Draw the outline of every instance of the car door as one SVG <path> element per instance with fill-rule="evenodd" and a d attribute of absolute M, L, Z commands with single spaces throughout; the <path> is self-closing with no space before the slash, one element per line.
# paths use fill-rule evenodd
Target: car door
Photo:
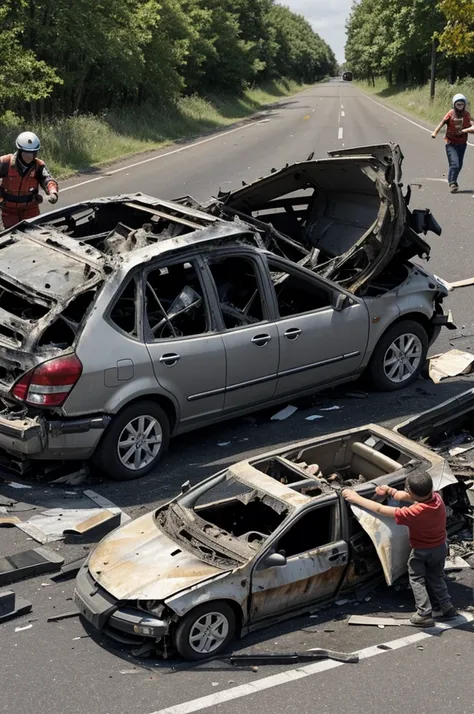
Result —
<path fill-rule="evenodd" d="M 259 255 L 249 250 L 234 248 L 224 250 L 207 257 L 209 276 L 212 283 L 226 356 L 226 384 L 224 410 L 230 412 L 269 401 L 273 396 L 276 386 L 279 357 L 279 341 L 278 332 L 268 301 L 268 286 L 262 278 L 263 262 Z"/>
<path fill-rule="evenodd" d="M 319 385 L 337 380 L 357 371 L 361 365 L 364 357 L 369 335 L 369 315 L 364 301 L 340 290 L 336 285 L 323 280 L 283 259 L 267 258 L 274 299 L 277 304 L 279 317 L 277 321 L 280 349 L 278 379 L 275 396 L 280 397 L 306 390 Z"/>
<path fill-rule="evenodd" d="M 349 556 L 348 544 L 341 539 L 338 499 L 335 495 L 331 499 L 307 509 L 290 522 L 286 529 L 256 563 L 252 572 L 251 580 L 250 623 L 289 611 L 296 610 L 310 603 L 330 598 L 336 591 L 346 568 Z M 268 568 L 267 557 L 272 553 L 285 554 L 286 560 L 285 564 Z"/>
<path fill-rule="evenodd" d="M 172 395 L 179 405 L 181 423 L 204 419 L 220 413 L 223 409 L 226 375 L 226 357 L 222 336 L 216 331 L 198 260 L 194 259 L 188 261 L 168 262 L 147 272 L 144 281 L 145 309 L 145 338 L 156 378 L 160 386 Z"/>

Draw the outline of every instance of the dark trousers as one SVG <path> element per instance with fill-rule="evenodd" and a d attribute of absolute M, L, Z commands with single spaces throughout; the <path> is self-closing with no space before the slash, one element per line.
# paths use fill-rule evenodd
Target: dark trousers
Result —
<path fill-rule="evenodd" d="M 456 183 L 460 172 L 463 166 L 464 157 L 466 150 L 467 144 L 461 144 L 459 145 L 447 143 L 446 146 L 446 151 L 449 165 L 448 178 L 449 184 Z"/>
<path fill-rule="evenodd" d="M 442 611 L 446 612 L 452 605 L 450 597 L 444 577 L 444 565 L 448 550 L 446 544 L 429 549 L 413 549 L 408 560 L 409 581 L 413 592 L 417 612 L 421 615 L 432 615 L 432 605 L 430 595 Z"/>

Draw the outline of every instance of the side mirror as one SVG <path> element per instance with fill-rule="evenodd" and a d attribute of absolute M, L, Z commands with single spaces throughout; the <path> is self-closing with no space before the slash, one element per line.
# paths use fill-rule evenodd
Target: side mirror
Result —
<path fill-rule="evenodd" d="M 276 552 L 267 556 L 264 560 L 263 564 L 265 568 L 280 567 L 287 565 L 287 560 L 286 556 L 281 553 Z"/>
<path fill-rule="evenodd" d="M 348 302 L 348 297 L 341 293 L 334 293 L 332 301 L 332 306 L 335 311 L 342 311 L 346 306 Z"/>
<path fill-rule="evenodd" d="M 191 486 L 191 484 L 189 480 L 187 481 L 181 485 L 181 494 L 185 494 L 186 493 L 190 490 Z"/>

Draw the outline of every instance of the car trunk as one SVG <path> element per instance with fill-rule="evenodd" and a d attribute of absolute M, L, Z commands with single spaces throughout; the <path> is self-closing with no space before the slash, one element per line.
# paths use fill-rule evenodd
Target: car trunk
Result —
<path fill-rule="evenodd" d="M 93 248 L 81 244 L 49 228 L 47 230 L 24 223 L 0 238 L 0 397 L 6 397 L 18 377 L 41 362 L 70 350 L 74 342 L 82 321 L 105 277 L 106 267 L 104 257 Z"/>
<path fill-rule="evenodd" d="M 288 166 L 234 192 L 219 195 L 220 203 L 214 203 L 214 209 L 234 214 L 267 228 L 266 247 L 312 269 L 317 273 L 340 284 L 353 293 L 364 293 L 373 279 L 384 272 L 389 281 L 395 270 L 399 272 L 401 281 L 404 275 L 399 266 L 414 256 L 427 257 L 430 251 L 428 244 L 419 237 L 412 227 L 425 231 L 426 225 L 418 214 L 416 222 L 407 208 L 401 189 L 401 168 L 403 157 L 398 145 L 379 145 L 329 152 L 331 159 L 311 160 Z"/>

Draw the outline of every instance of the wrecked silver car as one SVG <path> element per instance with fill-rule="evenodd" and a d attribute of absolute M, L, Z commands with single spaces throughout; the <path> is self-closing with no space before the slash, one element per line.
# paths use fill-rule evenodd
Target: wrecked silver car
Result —
<path fill-rule="evenodd" d="M 372 498 L 377 484 L 387 484 L 402 489 L 407 475 L 421 469 L 431 474 L 435 489 L 443 489 L 457 483 L 443 457 L 383 427 L 370 425 L 302 442 L 233 465 L 192 488 L 184 484 L 181 495 L 164 506 L 112 532 L 96 547 L 76 578 L 75 602 L 86 622 L 120 642 L 134 644 L 166 655 L 175 649 L 184 658 L 194 660 L 221 653 L 235 635 L 242 636 L 262 626 L 307 611 L 318 604 L 348 592 L 384 574 L 389 585 L 407 570 L 408 530 L 392 521 L 390 530 L 384 529 L 383 519 L 359 518 L 342 497 L 342 489 L 347 485 Z"/>
<path fill-rule="evenodd" d="M 102 471 L 118 480 L 138 478 L 152 472 L 167 448 L 170 436 L 351 380 L 366 372 L 379 389 L 395 390 L 412 383 L 422 369 L 429 345 L 450 320 L 442 308 L 447 284 L 409 261 L 415 256 L 428 257 L 430 248 L 419 234 L 439 230 L 429 211 L 409 212 L 400 187 L 402 156 L 398 146 L 380 146 L 340 152 L 327 159 L 294 165 L 201 207 L 189 197 L 170 202 L 138 194 L 99 199 L 63 208 L 22 223 L 0 235 L 0 464 L 6 475 L 36 473 L 46 463 L 93 459 Z"/>

